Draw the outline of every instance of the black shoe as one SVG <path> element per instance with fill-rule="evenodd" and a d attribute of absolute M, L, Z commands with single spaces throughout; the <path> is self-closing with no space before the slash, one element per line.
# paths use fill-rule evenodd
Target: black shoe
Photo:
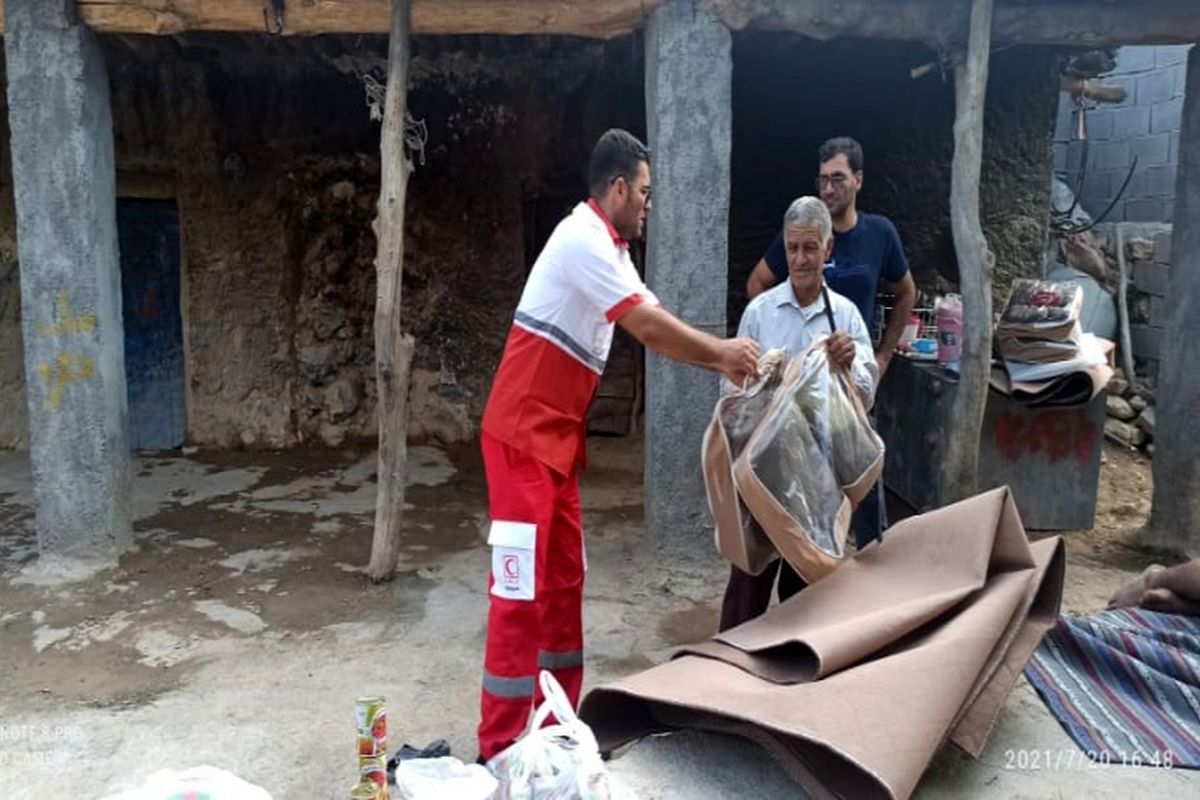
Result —
<path fill-rule="evenodd" d="M 406 743 L 388 760 L 386 766 L 389 784 L 395 784 L 395 770 L 401 761 L 418 759 L 435 758 L 448 756 L 452 753 L 449 743 L 442 738 L 429 744 L 423 749 L 417 749 Z"/>

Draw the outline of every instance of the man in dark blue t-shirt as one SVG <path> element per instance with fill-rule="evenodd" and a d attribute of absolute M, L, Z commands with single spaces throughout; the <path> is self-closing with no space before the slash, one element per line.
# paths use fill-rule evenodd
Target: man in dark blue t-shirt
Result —
<path fill-rule="evenodd" d="M 820 196 L 829 209 L 833 221 L 835 241 L 831 261 L 826 265 L 825 278 L 828 287 L 855 302 L 870 332 L 875 330 L 875 301 L 881 282 L 895 297 L 893 311 L 886 328 L 876 345 L 876 358 L 882 380 L 916 299 L 916 291 L 897 231 L 887 217 L 858 211 L 856 201 L 863 184 L 862 151 L 858 142 L 848 137 L 838 137 L 824 142 L 819 151 L 820 171 L 817 183 Z M 748 279 L 747 294 L 752 298 L 787 277 L 787 266 L 782 237 L 778 233 Z"/>
<path fill-rule="evenodd" d="M 886 217 L 857 211 L 856 200 L 863 183 L 863 157 L 860 143 L 846 136 L 827 140 L 819 150 L 819 176 L 817 182 L 820 197 L 831 213 L 835 240 L 831 258 L 825 269 L 825 283 L 833 290 L 850 299 L 857 306 L 870 332 L 874 331 L 876 295 L 882 283 L 894 296 L 893 312 L 874 350 L 881 382 L 916 300 L 916 291 L 896 228 Z M 770 598 L 771 580 L 742 574 L 734 566 L 724 600 L 720 625 L 723 631 L 765 612 Z M 783 239 L 779 233 L 752 272 L 746 287 L 750 299 L 789 276 Z M 857 546 L 862 547 L 879 536 L 886 524 L 881 479 L 875 490 L 868 494 L 854 513 L 851 524 Z M 802 589 L 805 582 L 785 564 L 779 573 L 778 594 L 781 602 Z"/>

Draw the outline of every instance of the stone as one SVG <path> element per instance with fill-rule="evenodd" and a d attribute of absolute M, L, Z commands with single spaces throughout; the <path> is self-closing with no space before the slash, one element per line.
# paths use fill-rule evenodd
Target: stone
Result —
<path fill-rule="evenodd" d="M 299 374 L 308 381 L 314 383 L 321 382 L 335 371 L 337 366 L 345 360 L 341 352 L 343 348 L 336 342 L 326 342 L 317 344 L 312 344 L 302 347 L 297 354 L 297 366 Z"/>
<path fill-rule="evenodd" d="M 1162 329 L 1140 324 L 1132 324 L 1130 331 L 1133 353 L 1136 358 L 1151 360 L 1161 360 L 1164 335 Z"/>
<path fill-rule="evenodd" d="M 1145 434 L 1140 428 L 1113 418 L 1108 418 L 1105 422 L 1104 432 L 1106 437 L 1124 446 L 1131 448 L 1140 447 L 1145 441 Z"/>
<path fill-rule="evenodd" d="M 326 446 L 331 447 L 337 447 L 344 443 L 346 439 L 346 431 L 344 427 L 339 425 L 324 423 L 320 426 L 319 437 Z"/>
<path fill-rule="evenodd" d="M 343 306 L 327 304 L 320 307 L 319 312 L 313 316 L 312 323 L 313 334 L 317 340 L 325 340 L 335 338 L 346 338 L 337 336 L 347 323 L 348 315 L 347 309 Z"/>
<path fill-rule="evenodd" d="M 1163 264 L 1170 264 L 1171 260 L 1172 231 L 1163 231 L 1156 234 L 1154 242 L 1155 258 L 1155 262 Z"/>
<path fill-rule="evenodd" d="M 362 389 L 358 382 L 345 377 L 342 377 L 325 387 L 323 391 L 324 407 L 331 422 L 336 423 L 344 421 L 353 415 L 360 407 L 363 395 Z"/>
<path fill-rule="evenodd" d="M 1130 406 L 1134 412 L 1140 413 L 1145 410 L 1148 406 L 1147 400 L 1140 395 L 1134 394 L 1128 400 Z"/>
<path fill-rule="evenodd" d="M 410 440 L 427 441 L 437 441 L 447 445 L 471 440 L 475 434 L 475 425 L 463 401 L 463 391 L 451 375 L 441 372 L 414 368 L 410 374 L 408 436 Z"/>
<path fill-rule="evenodd" d="M 1136 237 L 1126 240 L 1126 250 L 1127 258 L 1133 261 L 1154 261 L 1154 244 L 1152 240 L 1141 237 Z"/>
<path fill-rule="evenodd" d="M 1130 387 L 1128 381 L 1118 375 L 1122 374 L 1118 370 L 1118 374 L 1113 377 L 1108 383 L 1107 390 L 1110 396 L 1122 397 L 1128 392 Z"/>
<path fill-rule="evenodd" d="M 1132 420 L 1138 416 L 1137 412 L 1132 408 L 1130 403 L 1120 397 L 1109 395 L 1107 399 L 1107 413 L 1109 417 L 1118 419 L 1124 421 Z"/>
<path fill-rule="evenodd" d="M 1139 294 L 1133 297 L 1130 306 L 1129 314 L 1131 324 L 1149 325 L 1152 321 L 1153 309 L 1153 305 L 1152 298 L 1155 296 Z"/>
<path fill-rule="evenodd" d="M 1153 407 L 1148 407 L 1139 414 L 1136 421 L 1137 427 L 1153 438 L 1155 431 L 1155 412 Z"/>
<path fill-rule="evenodd" d="M 346 180 L 334 183 L 330 188 L 330 193 L 333 198 L 337 200 L 348 200 L 354 198 L 356 192 L 356 188 L 353 182 Z"/>

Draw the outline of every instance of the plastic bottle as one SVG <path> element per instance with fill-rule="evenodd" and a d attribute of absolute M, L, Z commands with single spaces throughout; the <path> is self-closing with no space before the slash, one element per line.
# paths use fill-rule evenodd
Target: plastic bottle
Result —
<path fill-rule="evenodd" d="M 961 297 L 956 294 L 949 294 L 938 300 L 935 306 L 938 340 L 937 357 L 939 366 L 956 365 L 961 358 L 963 318 Z"/>

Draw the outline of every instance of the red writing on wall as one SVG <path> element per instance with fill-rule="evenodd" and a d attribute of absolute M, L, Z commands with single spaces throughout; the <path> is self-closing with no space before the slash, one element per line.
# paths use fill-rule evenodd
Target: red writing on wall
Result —
<path fill-rule="evenodd" d="M 1080 410 L 1069 411 L 1049 409 L 1032 413 L 1001 412 L 997 417 L 995 429 L 995 444 L 1002 459 L 1011 462 L 1033 454 L 1044 454 L 1050 463 L 1056 463 L 1072 455 L 1082 467 L 1086 467 L 1094 455 L 1099 432 L 1096 425 Z"/>

